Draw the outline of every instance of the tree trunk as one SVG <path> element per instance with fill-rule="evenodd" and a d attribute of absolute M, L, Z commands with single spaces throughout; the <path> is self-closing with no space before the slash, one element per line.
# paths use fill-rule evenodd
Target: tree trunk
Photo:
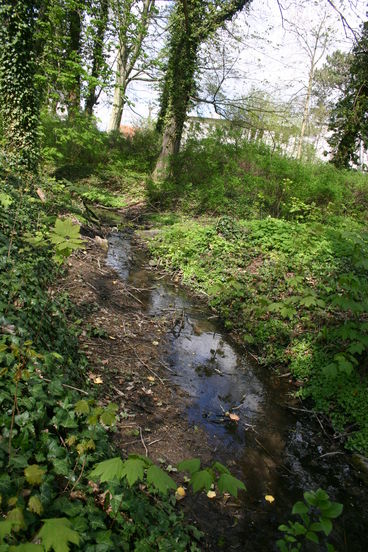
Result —
<path fill-rule="evenodd" d="M 309 117 L 310 102 L 311 98 L 313 82 L 314 74 L 314 59 L 310 69 L 306 97 L 304 105 L 302 122 L 297 151 L 297 156 L 296 154 L 297 159 L 301 159 L 305 133 Z"/>
<path fill-rule="evenodd" d="M 127 67 L 127 62 L 125 52 L 125 47 L 120 48 L 117 63 L 117 68 L 114 92 L 113 103 L 108 126 L 108 132 L 115 132 L 119 130 L 121 123 L 125 100 L 126 90 L 128 82 Z"/>
<path fill-rule="evenodd" d="M 85 111 L 88 115 L 92 115 L 94 106 L 96 105 L 98 98 L 96 91 L 97 87 L 96 82 L 100 75 L 101 69 L 103 65 L 103 43 L 108 21 L 108 8 L 109 4 L 108 0 L 100 0 L 100 11 L 97 15 L 95 35 L 92 53 L 93 58 L 90 78 L 91 76 L 91 81 L 88 86 L 88 91 L 85 104 Z"/>
<path fill-rule="evenodd" d="M 36 2 L 29 0 L 1 0 L 0 9 L 0 108 L 3 130 L 5 159 L 12 169 L 35 172 L 38 164 L 39 148 L 38 132 L 39 126 L 39 95 L 36 91 L 35 82 L 35 32 Z"/>
<path fill-rule="evenodd" d="M 162 141 L 162 145 L 160 153 L 152 176 L 155 181 L 161 180 L 165 178 L 169 172 L 169 164 L 171 156 L 179 152 L 180 140 L 178 140 L 178 130 L 176 123 L 175 117 L 173 115 L 170 120 L 165 126 Z"/>

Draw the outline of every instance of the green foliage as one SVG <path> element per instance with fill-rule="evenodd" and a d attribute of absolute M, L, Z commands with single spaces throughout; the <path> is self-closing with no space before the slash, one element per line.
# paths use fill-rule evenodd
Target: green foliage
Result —
<path fill-rule="evenodd" d="M 199 459 L 191 459 L 185 460 L 178 464 L 178 470 L 187 472 L 191 475 L 189 482 L 191 485 L 194 493 L 203 490 L 208 491 L 216 485 L 221 494 L 226 492 L 237 498 L 239 490 L 246 490 L 244 483 L 231 475 L 228 468 L 216 460 L 211 466 L 201 470 L 201 464 Z"/>
<path fill-rule="evenodd" d="M 368 144 L 367 133 L 368 88 L 367 81 L 368 51 L 368 23 L 367 21 L 362 24 L 361 34 L 354 46 L 351 57 L 349 76 L 345 88 L 341 97 L 332 111 L 329 128 L 332 133 L 328 140 L 329 144 L 332 148 L 333 158 L 333 163 L 339 167 L 343 167 L 356 166 L 359 162 L 359 150 L 361 145 L 367 148 Z"/>
<path fill-rule="evenodd" d="M 278 529 L 284 533 L 283 538 L 277 541 L 277 546 L 280 552 L 296 552 L 303 550 L 308 541 L 317 545 L 319 550 L 327 550 L 327 552 L 332 552 L 336 549 L 326 540 L 333 528 L 332 520 L 338 517 L 342 512 L 343 508 L 342 504 L 330 501 L 328 494 L 320 488 L 316 491 L 308 491 L 304 493 L 304 502 L 300 501 L 294 504 L 292 511 L 292 515 L 298 515 L 301 521 L 289 521 L 287 525 L 281 525 Z"/>
<path fill-rule="evenodd" d="M 210 302 L 224 320 L 227 327 L 235 332 L 241 341 L 245 342 L 256 351 L 262 364 L 287 367 L 304 386 L 300 391 L 301 396 L 312 396 L 318 409 L 328 413 L 339 432 L 348 424 L 354 424 L 354 430 L 350 435 L 346 446 L 368 451 L 368 408 L 365 398 L 368 388 L 368 382 L 364 369 L 368 353 L 368 326 L 364 317 L 368 306 L 368 267 L 366 260 L 368 253 L 368 235 L 364 226 L 343 217 L 331 219 L 331 224 L 323 225 L 318 222 L 297 222 L 275 219 L 236 221 L 223 217 L 204 223 L 185 220 L 164 228 L 150 243 L 151 250 L 162 266 L 181 272 L 184 282 L 209 295 Z"/>
<path fill-rule="evenodd" d="M 3 193 L 12 200 L 0 203 L 0 321 L 2 333 L 0 339 L 0 491 L 1 501 L 0 542 L 2 551 L 18 550 L 28 552 L 47 551 L 64 552 L 75 547 L 85 550 L 176 550 L 183 552 L 189 548 L 197 550 L 196 542 L 199 532 L 184 523 L 182 514 L 175 509 L 173 500 L 163 494 L 169 485 L 166 473 L 156 472 L 149 460 L 143 459 L 149 491 L 143 494 L 137 485 L 129 486 L 141 477 L 141 471 L 128 460 L 122 461 L 125 475 L 118 481 L 112 481 L 112 497 L 106 494 L 102 486 L 89 482 L 88 474 L 97 463 L 110 462 L 110 473 L 114 473 L 115 454 L 108 431 L 113 431 L 119 412 L 118 406 L 111 403 L 105 406 L 98 404 L 92 388 L 86 397 L 64 385 L 65 381 L 79 388 L 86 387 L 85 375 L 87 362 L 77 346 L 80 328 L 74 308 L 64 293 L 53 294 L 51 286 L 63 269 L 53 261 L 54 245 L 70 250 L 79 244 L 79 227 L 70 224 L 70 220 L 55 218 L 55 205 L 44 203 L 19 179 L 9 176 L 1 180 Z M 35 245 L 29 242 L 31 236 L 37 237 Z"/>
<path fill-rule="evenodd" d="M 35 46 L 34 33 L 37 14 L 35 2 L 30 0 L 19 0 L 15 1 L 2 1 L 0 8 L 0 115 L 2 123 L 4 138 L 4 152 L 5 162 L 14 169 L 35 171 L 38 163 L 39 151 L 38 129 L 39 125 L 39 94 L 36 90 L 35 81 Z"/>
<path fill-rule="evenodd" d="M 70 548 L 68 543 L 79 545 L 80 539 L 79 535 L 76 531 L 72 529 L 72 523 L 66 518 L 56 518 L 52 519 L 46 519 L 38 535 L 42 542 L 45 551 L 53 550 L 56 552 L 69 552 Z"/>
<path fill-rule="evenodd" d="M 350 215 L 365 219 L 368 205 L 368 189 L 366 177 L 362 174 L 339 170 L 326 163 L 303 163 L 271 150 L 265 145 L 249 142 L 237 136 L 237 131 L 224 127 L 219 128 L 206 138 L 200 139 L 190 138 L 173 161 L 174 177 L 160 183 L 149 182 L 148 191 L 150 200 L 164 208 L 174 208 L 186 213 L 197 214 L 206 213 L 242 218 L 252 217 L 263 218 L 269 216 L 302 222 L 318 220 L 324 222 L 334 215 Z"/>

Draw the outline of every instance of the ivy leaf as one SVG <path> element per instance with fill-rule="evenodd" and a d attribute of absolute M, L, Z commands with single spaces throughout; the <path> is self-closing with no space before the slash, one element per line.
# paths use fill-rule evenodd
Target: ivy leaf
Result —
<path fill-rule="evenodd" d="M 31 496 L 28 502 L 28 510 L 39 515 L 42 513 L 43 509 L 42 503 L 41 503 L 40 499 L 36 496 Z"/>
<path fill-rule="evenodd" d="M 246 490 L 244 483 L 231 475 L 224 473 L 220 477 L 217 483 L 219 489 L 221 493 L 228 492 L 237 499 L 238 490 Z"/>
<path fill-rule="evenodd" d="M 185 460 L 184 460 L 177 465 L 177 469 L 181 471 L 185 471 L 190 473 L 192 475 L 199 470 L 200 466 L 200 459 L 196 458 Z"/>
<path fill-rule="evenodd" d="M 42 482 L 45 473 L 45 469 L 41 468 L 39 465 L 35 464 L 26 467 L 24 471 L 24 474 L 28 483 L 32 485 L 40 485 Z"/>
<path fill-rule="evenodd" d="M 45 522 L 37 536 L 41 539 L 46 551 L 47 552 L 52 549 L 56 552 L 69 552 L 69 542 L 78 545 L 80 538 L 78 533 L 71 528 L 71 522 L 66 518 L 53 518 L 44 520 Z"/>
<path fill-rule="evenodd" d="M 176 489 L 176 484 L 172 478 L 165 472 L 157 466 L 153 464 L 149 468 L 147 472 L 147 481 L 152 485 L 160 492 L 163 494 L 167 493 L 169 489 Z"/>
<path fill-rule="evenodd" d="M 203 489 L 209 491 L 214 481 L 212 474 L 206 469 L 194 473 L 191 479 L 191 484 L 194 492 L 197 492 Z"/>
<path fill-rule="evenodd" d="M 124 467 L 125 463 L 121 459 L 120 457 L 115 457 L 99 463 L 97 464 L 90 474 L 91 478 L 98 478 L 102 482 L 112 481 L 114 479 L 120 480 L 124 475 Z"/>
<path fill-rule="evenodd" d="M 26 525 L 24 519 L 24 514 L 22 508 L 18 507 L 9 511 L 7 517 L 7 521 L 11 522 L 13 531 L 17 532 L 21 530 L 26 528 Z"/>
<path fill-rule="evenodd" d="M 128 460 L 124 461 L 123 465 L 122 476 L 123 478 L 125 476 L 128 482 L 129 486 L 131 486 L 138 480 L 142 480 L 144 475 L 145 462 L 138 458 L 129 458 Z"/>

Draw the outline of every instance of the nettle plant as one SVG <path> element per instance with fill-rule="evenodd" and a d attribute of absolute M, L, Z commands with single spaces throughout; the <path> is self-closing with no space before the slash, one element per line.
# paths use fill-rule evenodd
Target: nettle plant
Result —
<path fill-rule="evenodd" d="M 319 551 L 334 552 L 335 547 L 326 541 L 331 532 L 333 527 L 332 520 L 338 517 L 342 513 L 343 505 L 339 503 L 331 501 L 327 493 L 322 488 L 316 491 L 306 491 L 304 494 L 304 501 L 299 501 L 295 503 L 292 510 L 292 514 L 299 516 L 300 521 L 288 521 L 288 524 L 280 525 L 279 530 L 284 533 L 284 537 L 277 541 L 277 546 L 280 552 L 300 552 L 308 542 L 317 545 Z"/>

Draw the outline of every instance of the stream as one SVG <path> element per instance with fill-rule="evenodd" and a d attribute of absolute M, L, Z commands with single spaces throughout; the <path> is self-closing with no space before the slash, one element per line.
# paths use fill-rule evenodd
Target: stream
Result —
<path fill-rule="evenodd" d="M 289 406 L 302 407 L 290 398 L 290 384 L 267 369 L 258 365 L 245 350 L 237 345 L 206 305 L 167 278 L 159 277 L 149 265 L 145 253 L 134 247 L 132 238 L 124 234 L 114 233 L 109 237 L 107 264 L 117 272 L 120 278 L 141 291 L 138 296 L 147 315 L 154 317 L 169 317 L 172 321 L 172 328 L 167 335 L 167 345 L 163 359 L 170 368 L 166 377 L 188 394 L 190 401 L 185 413 L 191 426 L 199 426 L 205 430 L 213 450 L 213 458 L 228 464 L 232 472 L 243 480 L 248 488 L 244 498 L 244 518 L 238 550 L 266 551 L 273 550 L 273 544 L 279 537 L 277 526 L 289 520 L 292 506 L 297 500 L 302 500 L 303 491 L 322 487 L 332 499 L 344 504 L 344 513 L 335 523 L 333 543 L 338 551 L 364 552 L 368 551 L 368 504 L 367 489 L 349 455 L 339 450 L 313 413 L 294 411 Z M 276 500 L 271 504 L 265 500 L 265 495 L 272 495 Z M 238 415 L 239 420 L 231 421 L 228 412 Z M 323 546 L 311 549 L 325 550 Z"/>

